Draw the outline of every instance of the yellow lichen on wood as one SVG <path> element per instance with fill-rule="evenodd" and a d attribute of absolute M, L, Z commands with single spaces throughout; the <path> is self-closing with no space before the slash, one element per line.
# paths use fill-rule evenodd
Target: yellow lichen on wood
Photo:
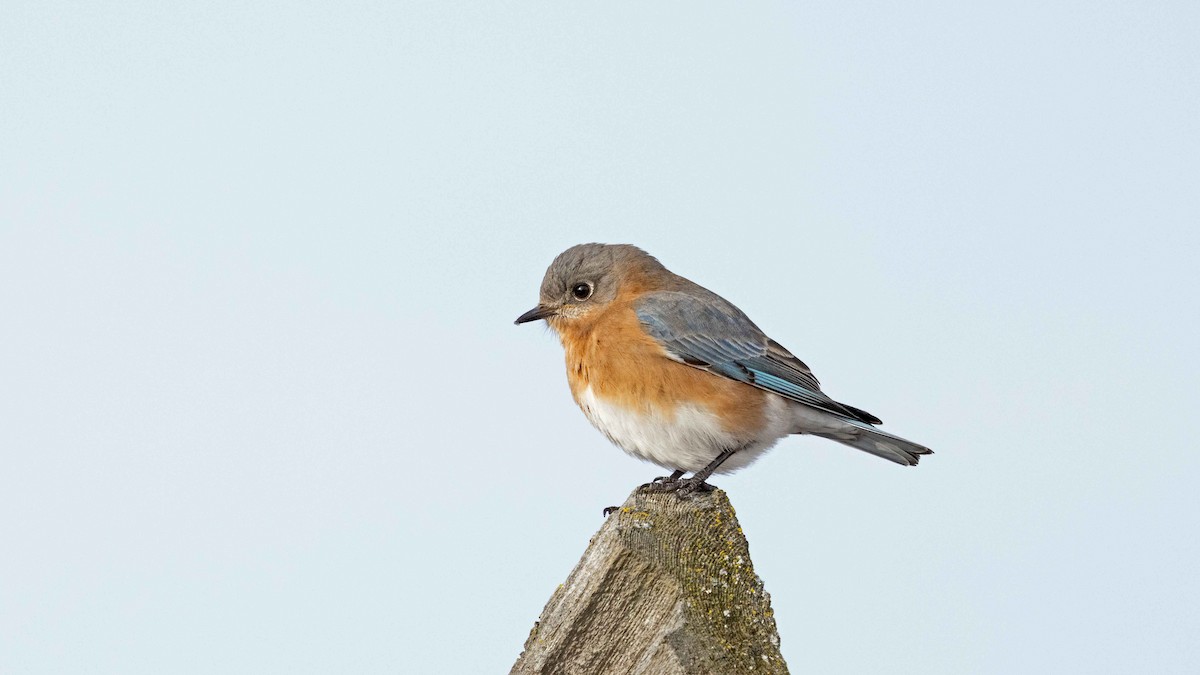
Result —
<path fill-rule="evenodd" d="M 539 621 L 536 640 L 529 639 L 513 673 L 635 673 L 648 674 L 723 673 L 787 673 L 768 595 L 753 569 L 747 543 L 730 502 L 722 490 L 686 496 L 637 490 L 610 516 L 565 584 L 551 598 Z"/>

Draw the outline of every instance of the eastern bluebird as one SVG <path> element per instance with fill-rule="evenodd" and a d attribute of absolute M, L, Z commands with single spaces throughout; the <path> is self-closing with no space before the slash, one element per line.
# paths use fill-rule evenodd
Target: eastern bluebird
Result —
<path fill-rule="evenodd" d="M 571 394 L 590 422 L 627 453 L 674 471 L 670 477 L 655 480 L 660 489 L 690 491 L 710 488 L 704 481 L 714 472 L 729 473 L 748 465 L 787 434 L 814 434 L 907 466 L 916 465 L 921 455 L 932 454 L 930 449 L 875 428 L 882 421 L 869 413 L 836 401 L 824 394 L 809 367 L 765 334 L 736 306 L 714 293 L 666 269 L 658 260 L 632 245 L 581 244 L 568 249 L 555 258 L 543 278 L 538 306 L 516 319 L 517 324 L 545 319 L 563 343 Z"/>

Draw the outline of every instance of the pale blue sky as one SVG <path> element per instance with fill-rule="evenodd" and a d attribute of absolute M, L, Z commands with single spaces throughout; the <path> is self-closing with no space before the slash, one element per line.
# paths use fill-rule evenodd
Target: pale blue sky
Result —
<path fill-rule="evenodd" d="M 939 454 L 908 470 L 820 439 L 790 438 L 751 469 L 716 482 L 730 492 L 777 613 L 784 654 L 795 673 L 1195 673 L 1200 657 L 1199 449 L 1192 423 L 1200 403 L 1198 261 L 1200 246 L 1200 10 L 1194 2 L 481 3 L 440 0 L 416 3 L 6 3 L 0 12 L 0 673 L 505 673 L 544 603 L 601 523 L 600 510 L 661 471 L 626 457 L 590 427 L 569 398 L 556 339 L 511 320 L 533 304 L 544 268 L 561 249 L 582 241 L 631 242 L 733 301 L 812 366 L 831 395 L 882 416 L 887 429 L 929 445 Z"/>

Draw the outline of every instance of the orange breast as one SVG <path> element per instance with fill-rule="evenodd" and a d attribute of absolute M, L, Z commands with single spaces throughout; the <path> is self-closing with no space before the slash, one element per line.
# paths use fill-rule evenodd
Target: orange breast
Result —
<path fill-rule="evenodd" d="M 740 436 L 752 434 L 765 423 L 766 393 L 754 387 L 685 365 L 667 357 L 659 344 L 642 330 L 631 302 L 618 302 L 585 323 L 557 327 L 564 347 L 570 388 L 578 405 L 582 391 L 591 386 L 593 394 L 608 403 L 641 412 L 657 412 L 671 419 L 678 404 L 699 404 L 711 410 L 728 432 Z"/>

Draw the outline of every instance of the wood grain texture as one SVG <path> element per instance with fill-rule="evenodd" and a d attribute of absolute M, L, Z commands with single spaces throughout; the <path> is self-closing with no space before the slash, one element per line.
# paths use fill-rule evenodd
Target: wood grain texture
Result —
<path fill-rule="evenodd" d="M 534 626 L 511 674 L 599 675 L 604 674 L 681 675 L 789 672 L 779 652 L 779 639 L 768 595 L 752 566 L 747 543 L 726 495 L 722 490 L 680 498 L 672 493 L 651 493 L 636 489 L 623 506 L 609 516 L 564 584 L 555 591 Z"/>

